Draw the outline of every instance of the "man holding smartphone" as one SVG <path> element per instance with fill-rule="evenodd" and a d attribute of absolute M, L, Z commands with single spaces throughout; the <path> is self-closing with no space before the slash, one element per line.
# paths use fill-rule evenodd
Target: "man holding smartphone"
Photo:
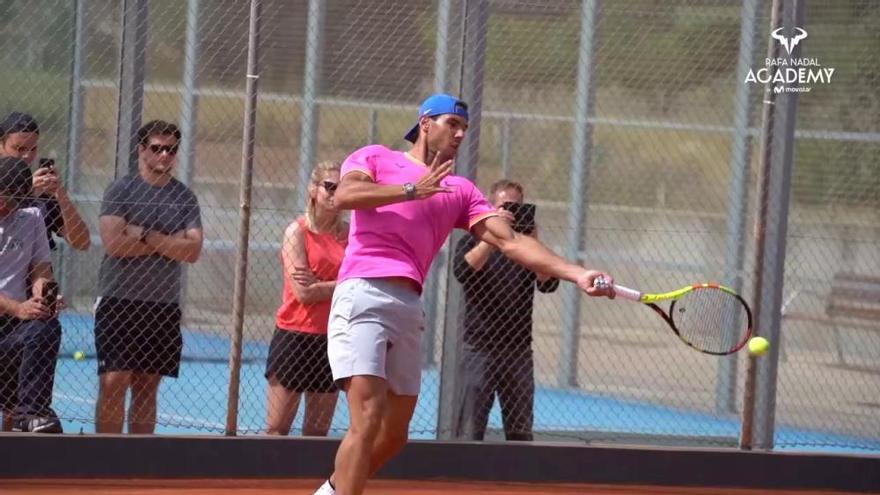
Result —
<path fill-rule="evenodd" d="M 48 300 L 57 289 L 54 283 L 46 231 L 38 210 L 32 207 L 22 208 L 22 201 L 30 197 L 33 178 L 27 162 L 19 158 L 3 157 L 0 161 L 0 404 L 4 412 L 4 430 L 45 433 L 62 433 L 61 424 L 51 407 L 55 368 L 61 340 L 61 328 L 57 318 L 56 301 Z M 28 283 L 31 287 L 29 296 Z"/>
<path fill-rule="evenodd" d="M 463 284 L 465 299 L 465 324 L 462 367 L 464 378 L 462 400 L 457 405 L 456 434 L 460 439 L 483 440 L 487 427 L 489 414 L 496 395 L 500 403 L 506 440 L 530 441 L 533 437 L 534 368 L 532 350 L 532 315 L 535 287 L 541 292 L 554 292 L 558 286 L 559 280 L 532 272 L 509 259 L 489 244 L 466 235 L 457 245 L 454 258 L 454 275 Z M 523 203 L 523 187 L 515 182 L 501 179 L 490 187 L 490 199 L 501 215 L 509 221 L 517 235 L 537 236 L 534 204 Z"/>
<path fill-rule="evenodd" d="M 42 158 L 37 163 L 37 168 L 33 173 L 32 198 L 23 203 L 23 207 L 36 207 L 41 211 L 46 227 L 50 249 L 54 250 L 56 246 L 54 236 L 62 237 L 75 250 L 87 250 L 90 245 L 90 234 L 87 226 L 62 184 L 53 159 Z M 40 130 L 37 121 L 30 115 L 20 112 L 11 112 L 0 123 L 0 157 L 11 157 L 23 159 L 30 167 L 38 158 Z"/>

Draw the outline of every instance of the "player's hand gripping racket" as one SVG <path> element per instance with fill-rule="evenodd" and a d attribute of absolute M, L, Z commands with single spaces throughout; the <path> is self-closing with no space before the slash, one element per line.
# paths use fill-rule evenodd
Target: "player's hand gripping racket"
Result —
<path fill-rule="evenodd" d="M 615 284 L 614 288 L 616 296 L 643 303 L 650 307 L 662 317 L 677 336 L 687 345 L 706 354 L 719 355 L 728 355 L 737 352 L 748 342 L 752 332 L 752 313 L 744 299 L 731 289 L 717 284 L 703 284 L 690 285 L 670 292 L 652 294 L 640 292 L 636 290 Z M 656 302 L 671 301 L 668 311 L 664 311 Z M 603 277 L 597 277 L 594 282 L 595 286 L 608 285 Z"/>

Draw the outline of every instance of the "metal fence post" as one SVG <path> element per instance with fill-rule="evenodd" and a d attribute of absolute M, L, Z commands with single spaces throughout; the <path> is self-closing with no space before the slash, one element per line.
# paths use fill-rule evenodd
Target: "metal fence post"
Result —
<path fill-rule="evenodd" d="M 372 144 L 378 142 L 378 131 L 379 133 L 378 124 L 378 108 L 370 107 L 369 111 L 368 134 L 368 144 Z"/>
<path fill-rule="evenodd" d="M 734 121 L 733 125 L 729 191 L 728 196 L 731 203 L 727 211 L 727 238 L 725 254 L 724 283 L 739 293 L 743 293 L 743 274 L 745 253 L 746 221 L 749 193 L 747 188 L 750 175 L 749 145 L 750 141 L 748 132 L 750 108 L 749 98 L 750 86 L 744 82 L 753 61 L 755 26 L 758 14 L 758 0 L 743 0 L 739 55 L 736 73 L 737 88 L 734 100 Z M 716 387 L 716 412 L 721 413 L 735 412 L 736 375 L 738 366 L 736 356 L 730 356 L 719 360 Z"/>
<path fill-rule="evenodd" d="M 326 6 L 324 0 L 309 0 L 308 9 L 305 71 L 303 85 L 303 96 L 301 106 L 301 122 L 298 176 L 294 207 L 298 211 L 305 206 L 307 196 L 311 170 L 315 161 L 319 131 L 319 120 L 320 112 L 318 98 L 320 94 L 321 62 L 323 55 L 323 28 Z"/>
<path fill-rule="evenodd" d="M 199 0 L 187 0 L 186 17 L 186 26 L 183 74 L 183 90 L 180 119 L 182 138 L 180 145 L 180 159 L 181 181 L 187 185 L 191 185 L 194 176 L 195 136 L 197 129 L 198 104 L 197 83 L 197 64 L 199 49 Z"/>
<path fill-rule="evenodd" d="M 181 103 L 180 125 L 182 137 L 180 145 L 180 152 L 179 163 L 181 172 L 180 179 L 186 185 L 191 186 L 194 178 L 195 144 L 197 130 L 198 110 L 197 77 L 197 64 L 199 48 L 199 0 L 187 0 L 186 25 L 183 76 L 183 93 Z M 187 303 L 189 266 L 183 265 L 181 275 L 181 309 L 185 311 Z"/>
<path fill-rule="evenodd" d="M 423 299 L 425 310 L 425 329 L 423 347 L 423 367 L 435 367 L 437 322 L 439 310 L 439 289 L 441 277 L 445 276 L 446 259 L 447 255 L 446 249 L 442 249 L 432 264 L 425 286 Z M 451 7 L 451 0 L 438 0 L 437 31 L 435 57 L 434 92 L 447 92 L 448 78 L 448 58 L 451 29 L 450 23 Z"/>
<path fill-rule="evenodd" d="M 501 121 L 501 127 L 500 148 L 501 154 L 502 178 L 509 179 L 511 175 L 510 152 L 511 130 L 511 117 L 504 117 Z"/>
<path fill-rule="evenodd" d="M 143 112 L 146 53 L 148 34 L 148 0 L 123 0 L 122 17 L 122 39 L 119 74 L 119 96 L 117 108 L 116 160 L 115 177 L 136 173 L 138 166 L 137 143 L 137 131 L 141 124 Z"/>
<path fill-rule="evenodd" d="M 237 432 L 238 411 L 240 387 L 240 376 L 242 353 L 242 341 L 246 299 L 252 184 L 259 69 L 259 56 L 261 13 L 261 0 L 251 0 L 250 7 L 246 85 L 246 94 L 242 142 L 240 200 L 240 219 L 233 303 L 233 328 L 229 361 L 230 369 L 225 435 L 234 436 Z"/>
<path fill-rule="evenodd" d="M 774 98 L 776 85 L 769 83 L 765 89 L 765 106 L 762 139 L 761 171 L 758 182 L 758 202 L 757 206 L 755 284 L 756 297 L 754 312 L 757 333 L 774 343 L 779 343 L 786 243 L 798 92 L 782 93 Z M 740 446 L 744 449 L 758 448 L 769 449 L 773 448 L 777 372 L 779 353 L 779 345 L 771 345 L 770 353 L 761 359 L 749 358 L 748 363 Z M 783 0 L 774 0 L 772 28 L 781 27 L 792 33 L 795 26 L 802 27 L 804 0 L 791 0 L 782 5 Z M 791 59 L 799 58 L 801 50 L 799 44 L 786 56 Z M 775 41 L 770 41 L 769 55 L 781 55 Z"/>
<path fill-rule="evenodd" d="M 594 99 L 594 53 L 599 4 L 599 0 L 585 0 L 582 5 L 575 110 L 575 119 L 573 131 L 568 216 L 568 236 L 565 253 L 570 260 L 577 262 L 581 261 L 586 223 L 587 188 L 590 168 L 592 148 L 592 126 L 591 122 Z M 580 331 L 581 290 L 574 284 L 564 284 L 563 289 L 563 313 L 562 334 L 563 338 L 561 366 L 558 381 L 561 387 L 578 387 L 578 363 Z"/>
<path fill-rule="evenodd" d="M 79 162 L 81 158 L 82 140 L 82 133 L 84 126 L 84 117 L 83 112 L 84 104 L 83 69 L 83 49 L 85 14 L 86 9 L 85 5 L 87 0 L 75 0 L 74 9 L 75 24 L 72 51 L 70 91 L 70 108 L 67 147 L 67 162 L 65 178 L 67 189 L 70 194 L 76 194 L 78 190 Z"/>
<path fill-rule="evenodd" d="M 461 96 L 469 105 L 469 126 L 466 140 L 456 159 L 456 174 L 476 180 L 480 140 L 482 101 L 486 48 L 488 41 L 489 0 L 465 0 L 462 22 L 463 36 L 460 75 Z M 438 438 L 455 438 L 455 411 L 460 399 L 460 386 L 459 369 L 462 327 L 464 317 L 463 296 L 461 287 L 452 274 L 453 262 L 448 262 L 446 269 L 447 282 L 446 289 L 446 311 L 444 321 L 444 333 L 438 418 Z M 447 242 L 447 253 L 452 257 L 455 244 L 462 234 L 456 231 Z"/>
<path fill-rule="evenodd" d="M 78 180 L 82 146 L 82 134 L 84 127 L 84 88 L 82 83 L 83 79 L 83 47 L 86 0 L 75 0 L 73 8 L 74 20 L 74 28 L 71 67 L 69 120 L 67 144 L 67 157 L 64 178 L 67 190 L 71 196 L 77 196 L 79 185 Z M 58 270 L 60 274 L 60 283 L 65 293 L 72 295 L 71 302 L 75 303 L 74 299 L 77 292 L 76 276 L 72 276 L 72 255 L 73 251 L 66 242 L 60 244 L 60 253 Z"/>

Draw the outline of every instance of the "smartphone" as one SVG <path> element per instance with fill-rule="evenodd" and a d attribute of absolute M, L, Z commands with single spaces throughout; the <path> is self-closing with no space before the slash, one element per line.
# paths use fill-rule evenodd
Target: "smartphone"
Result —
<path fill-rule="evenodd" d="M 536 204 L 526 203 L 505 202 L 501 207 L 514 215 L 514 221 L 512 227 L 514 231 L 526 234 L 531 234 L 535 229 L 535 220 Z"/>
<path fill-rule="evenodd" d="M 59 293 L 59 287 L 57 282 L 53 281 L 48 281 L 43 285 L 42 300 L 43 304 L 48 307 L 50 311 L 54 314 L 57 308 L 57 305 Z"/>
<path fill-rule="evenodd" d="M 54 170 L 55 162 L 55 160 L 51 158 L 41 158 L 38 163 L 38 168 L 47 168 L 50 170 Z"/>

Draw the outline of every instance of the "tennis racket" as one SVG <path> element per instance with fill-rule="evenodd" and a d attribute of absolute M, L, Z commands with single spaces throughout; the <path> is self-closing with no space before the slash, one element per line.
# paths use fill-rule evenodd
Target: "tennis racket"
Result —
<path fill-rule="evenodd" d="M 663 318 L 678 338 L 689 346 L 703 353 L 720 356 L 733 354 L 745 346 L 752 333 L 752 315 L 751 310 L 743 298 L 730 288 L 721 285 L 709 283 L 700 283 L 663 293 L 644 293 L 618 284 L 613 286 L 618 297 L 643 303 L 651 308 Z M 595 286 L 608 286 L 603 277 L 597 277 L 594 282 Z M 664 301 L 671 301 L 668 311 L 664 311 L 657 303 Z"/>

